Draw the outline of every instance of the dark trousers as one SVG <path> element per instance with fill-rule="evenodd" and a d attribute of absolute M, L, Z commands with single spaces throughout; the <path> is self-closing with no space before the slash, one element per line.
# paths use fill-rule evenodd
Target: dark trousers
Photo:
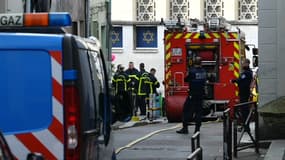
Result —
<path fill-rule="evenodd" d="M 128 116 L 131 116 L 132 114 L 132 112 L 130 104 L 129 96 L 127 92 L 122 92 L 118 93 L 115 97 L 115 108 L 116 116 L 119 120 L 123 120 L 124 119 Z"/>
<path fill-rule="evenodd" d="M 242 106 L 240 107 L 241 117 L 242 123 L 245 124 L 248 116 L 250 112 L 250 106 L 248 105 L 244 105 L 246 106 Z M 248 102 L 249 98 L 249 96 L 241 96 L 240 99 L 240 103 L 243 103 Z M 247 127 L 244 129 L 249 129 L 249 125 L 244 126 Z"/>
<path fill-rule="evenodd" d="M 202 110 L 203 100 L 202 96 L 187 96 L 187 97 L 184 103 L 183 110 L 183 118 L 182 116 L 183 127 L 184 129 L 188 129 L 188 122 L 194 120 L 195 122 L 195 131 L 196 131 L 200 130 L 202 119 Z"/>
<path fill-rule="evenodd" d="M 146 115 L 146 97 L 148 96 L 144 95 L 141 95 L 137 96 L 137 105 L 140 109 L 141 113 L 140 115 Z"/>

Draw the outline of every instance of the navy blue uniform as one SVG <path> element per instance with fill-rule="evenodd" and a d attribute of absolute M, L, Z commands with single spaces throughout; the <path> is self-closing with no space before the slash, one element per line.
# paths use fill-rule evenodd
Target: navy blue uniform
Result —
<path fill-rule="evenodd" d="M 127 88 L 128 84 L 130 81 L 127 74 L 122 71 L 118 71 L 120 72 L 116 72 L 112 80 L 112 86 L 114 87 L 115 91 L 115 101 L 116 111 L 116 115 L 119 120 L 122 120 L 129 117 L 132 113 L 129 102 L 129 97 L 127 92 Z"/>
<path fill-rule="evenodd" d="M 203 101 L 204 91 L 206 80 L 206 70 L 200 67 L 195 67 L 190 69 L 188 74 L 186 78 L 183 80 L 189 83 L 189 95 L 186 99 L 183 108 L 183 115 L 182 119 L 183 123 L 183 129 L 187 130 L 188 133 L 188 121 L 193 118 L 195 113 L 195 132 L 200 130 L 201 123 L 202 119 L 202 109 Z"/>
<path fill-rule="evenodd" d="M 138 94 L 137 105 L 140 109 L 141 113 L 141 115 L 146 115 L 146 99 L 149 95 L 150 88 L 149 90 L 150 84 L 149 86 L 150 80 L 149 73 L 144 70 L 141 70 L 140 72 L 140 76 L 138 90 Z"/>
<path fill-rule="evenodd" d="M 250 98 L 250 87 L 253 77 L 252 70 L 251 72 L 250 68 L 246 68 L 241 74 L 239 78 L 234 80 L 232 80 L 232 82 L 237 83 L 239 88 L 239 93 L 240 103 L 248 102 Z M 249 106 L 243 106 L 241 110 L 242 116 L 242 120 L 244 124 L 249 113 Z"/>

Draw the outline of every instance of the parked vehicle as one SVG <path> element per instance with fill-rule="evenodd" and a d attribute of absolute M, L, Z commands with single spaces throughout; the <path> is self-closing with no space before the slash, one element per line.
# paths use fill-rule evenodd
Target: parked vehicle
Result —
<path fill-rule="evenodd" d="M 0 96 L 1 105 L 0 120 L 0 128 L 3 132 L 7 141 L 13 153 L 17 159 L 25 159 L 26 155 L 30 153 L 40 153 L 46 159 L 52 160 L 59 159 L 65 159 L 69 160 L 80 159 L 108 160 L 115 159 L 114 149 L 112 144 L 111 117 L 111 112 L 108 81 L 108 77 L 105 60 L 98 40 L 84 38 L 65 33 L 62 27 L 71 25 L 71 18 L 69 14 L 65 13 L 28 13 L 26 14 L 0 14 L 0 71 L 1 75 L 0 84 L 1 91 Z"/>

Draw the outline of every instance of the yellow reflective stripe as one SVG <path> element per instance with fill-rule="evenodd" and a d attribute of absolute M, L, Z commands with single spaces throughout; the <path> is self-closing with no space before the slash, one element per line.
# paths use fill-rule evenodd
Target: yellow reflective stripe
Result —
<path fill-rule="evenodd" d="M 236 42 L 234 42 L 234 45 L 235 49 L 239 50 L 240 48 L 238 43 Z"/>
<path fill-rule="evenodd" d="M 195 36 L 192 38 L 197 39 L 198 39 L 200 35 L 200 33 L 195 33 Z"/>
<path fill-rule="evenodd" d="M 204 48 L 208 49 L 212 49 L 217 47 L 215 46 L 204 46 Z"/>
<path fill-rule="evenodd" d="M 171 43 L 169 43 L 171 42 L 167 43 L 166 47 L 166 51 L 169 50 L 170 46 L 171 48 Z"/>
<path fill-rule="evenodd" d="M 181 38 L 183 34 L 184 33 L 180 33 L 176 34 L 177 35 L 173 38 L 177 39 Z"/>
<path fill-rule="evenodd" d="M 192 33 L 187 33 L 184 37 L 184 39 L 187 39 L 191 37 Z"/>
<path fill-rule="evenodd" d="M 222 35 L 227 39 L 229 36 L 225 31 Z"/>
<path fill-rule="evenodd" d="M 239 94 L 238 90 L 237 92 L 236 90 L 235 95 L 238 96 Z"/>
<path fill-rule="evenodd" d="M 168 33 L 166 36 L 166 40 L 169 40 L 172 36 L 173 34 L 172 33 Z"/>
<path fill-rule="evenodd" d="M 234 63 L 235 68 L 239 70 L 240 68 L 239 63 L 235 62 Z"/>
<path fill-rule="evenodd" d="M 198 49 L 202 47 L 199 46 L 189 46 L 190 49 Z"/>
<path fill-rule="evenodd" d="M 169 51 L 166 55 L 166 60 L 167 60 L 171 57 L 171 53 Z"/>
<path fill-rule="evenodd" d="M 136 76 L 138 75 L 129 75 L 130 78 L 134 78 L 138 80 L 140 79 Z"/>
<path fill-rule="evenodd" d="M 231 34 L 236 40 L 238 38 L 238 34 L 236 33 L 231 33 Z"/>
<path fill-rule="evenodd" d="M 212 33 L 215 38 L 220 38 L 220 35 L 217 33 Z"/>
<path fill-rule="evenodd" d="M 207 39 L 210 39 L 212 37 L 207 33 L 204 34 Z"/>
<path fill-rule="evenodd" d="M 234 75 L 237 79 L 239 77 L 239 73 L 235 70 L 234 71 Z"/>
<path fill-rule="evenodd" d="M 239 54 L 235 51 L 234 52 L 234 56 L 238 61 L 240 58 Z"/>

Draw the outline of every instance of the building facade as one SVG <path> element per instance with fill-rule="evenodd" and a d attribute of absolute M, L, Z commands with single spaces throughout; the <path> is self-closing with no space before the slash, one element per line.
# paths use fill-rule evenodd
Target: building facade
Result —
<path fill-rule="evenodd" d="M 147 71 L 148 71 L 152 68 L 156 68 L 158 81 L 162 82 L 164 78 L 164 44 L 163 37 L 165 26 L 160 24 L 162 18 L 165 20 L 175 20 L 179 17 L 185 20 L 196 19 L 202 21 L 214 17 L 223 17 L 231 23 L 233 28 L 239 27 L 246 35 L 246 42 L 252 46 L 257 47 L 258 31 L 257 21 L 258 19 L 258 4 L 257 0 L 112 0 L 112 5 L 111 16 L 113 28 L 111 34 L 112 52 L 116 57 L 114 64 L 123 64 L 126 68 L 129 61 L 133 61 L 138 69 L 139 63 L 143 62 Z M 158 89 L 163 93 L 164 89 L 163 86 Z"/>
<path fill-rule="evenodd" d="M 258 41 L 259 45 L 259 56 L 260 58 L 259 63 L 260 69 L 259 73 L 260 85 L 260 104 L 261 106 L 271 101 L 281 97 L 285 95 L 285 72 L 283 71 L 284 65 L 285 56 L 284 52 L 285 48 L 285 34 L 284 30 L 285 26 L 284 16 L 285 8 L 285 4 L 284 0 L 273 0 L 275 1 L 260 0 L 259 5 L 260 6 L 259 13 L 260 17 L 259 24 L 259 37 Z"/>

